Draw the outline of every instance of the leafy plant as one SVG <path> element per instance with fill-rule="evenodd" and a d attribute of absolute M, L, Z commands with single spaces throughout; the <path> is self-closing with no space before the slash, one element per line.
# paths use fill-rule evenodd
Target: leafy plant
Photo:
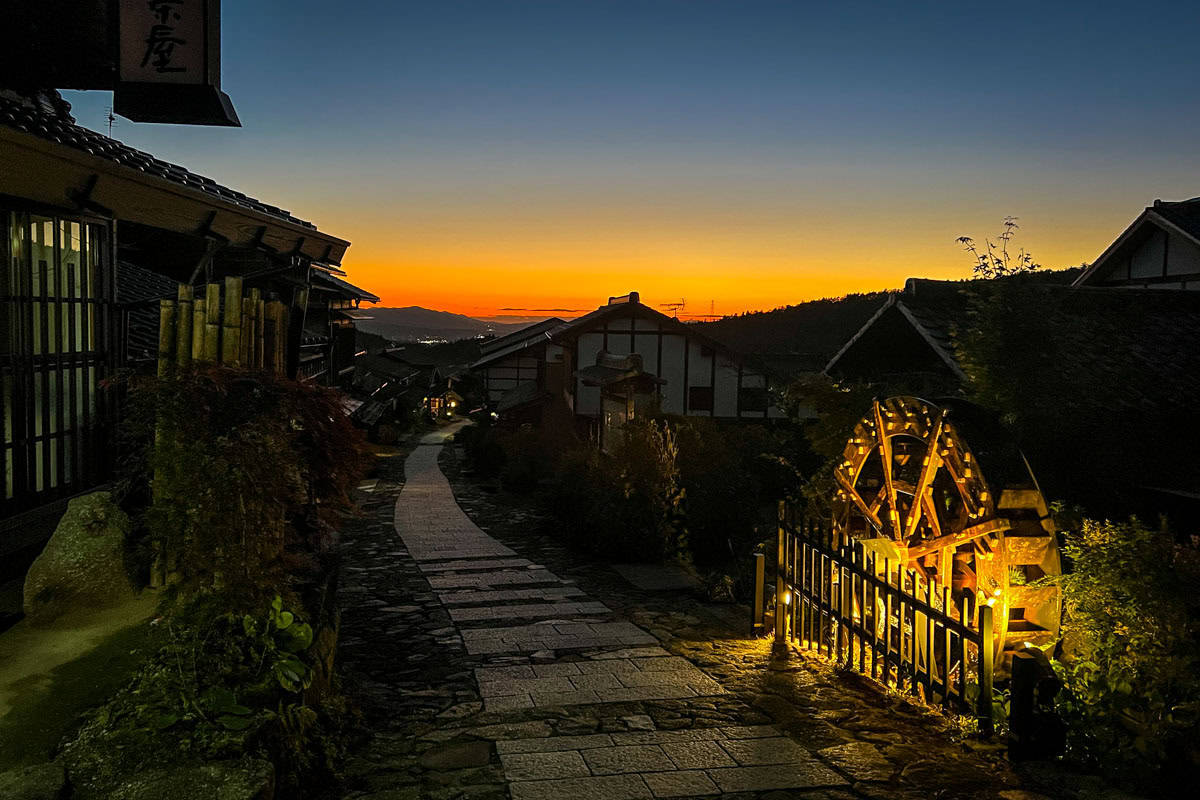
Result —
<path fill-rule="evenodd" d="M 972 237 L 960 236 L 955 241 L 974 257 L 973 272 L 976 278 L 997 278 L 1038 269 L 1041 265 L 1034 261 L 1032 255 L 1022 247 L 1015 253 L 1010 253 L 1009 247 L 1019 228 L 1016 216 L 1006 216 L 1003 220 L 1001 233 L 995 237 L 995 241 L 985 238 L 982 253 Z"/>
<path fill-rule="evenodd" d="M 1178 543 L 1165 528 L 1153 529 L 1137 521 L 1117 523 L 1084 519 L 1077 529 L 1068 529 L 1064 551 L 1074 564 L 1070 572 L 1053 579 L 1062 589 L 1066 607 L 1063 656 L 1054 666 L 1065 687 L 1057 706 L 1068 725 L 1068 755 L 1076 760 L 1118 774 L 1150 781 L 1180 779 L 1200 762 L 1197 736 L 1200 732 L 1200 552 L 1194 543 Z"/>
<path fill-rule="evenodd" d="M 266 610 L 255 614 L 239 614 L 222 607 L 228 597 L 210 596 L 190 603 L 159 623 L 159 644 L 128 686 L 94 713 L 78 738 L 67 747 L 72 759 L 114 760 L 115 774 L 145 768 L 145 764 L 163 757 L 164 747 L 172 760 L 209 760 L 239 757 L 257 752 L 267 752 L 273 761 L 288 765 L 293 779 L 327 748 L 310 746 L 319 733 L 320 712 L 305 703 L 304 692 L 314 677 L 305 655 L 313 643 L 313 629 L 276 596 Z"/>
<path fill-rule="evenodd" d="M 156 569 L 167 573 L 173 588 L 185 598 L 216 589 L 253 605 L 264 603 L 289 579 L 291 553 L 313 554 L 323 548 L 323 520 L 352 507 L 351 491 L 367 465 L 363 439 L 342 410 L 338 396 L 330 390 L 266 375 L 212 366 L 197 366 L 164 378 L 139 378 L 129 381 L 130 410 L 123 434 L 132 457 L 126 465 L 127 494 L 148 486 L 149 506 L 142 520 L 158 555 Z"/>

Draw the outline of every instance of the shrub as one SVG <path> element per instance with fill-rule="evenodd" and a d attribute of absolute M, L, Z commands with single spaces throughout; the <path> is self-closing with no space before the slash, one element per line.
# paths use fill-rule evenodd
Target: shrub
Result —
<path fill-rule="evenodd" d="M 287 583 L 289 571 L 328 546 L 325 521 L 352 506 L 350 494 L 367 466 L 362 434 L 353 427 L 332 390 L 261 374 L 203 365 L 166 378 L 140 378 L 130 381 L 126 437 L 134 446 L 128 473 L 131 485 L 150 485 L 151 503 L 144 515 L 145 528 L 173 578 L 174 587 L 185 596 L 219 588 L 252 604 L 263 604 Z"/>
<path fill-rule="evenodd" d="M 1150 528 L 1135 520 L 1125 523 L 1086 521 L 1067 533 L 1064 553 L 1074 562 L 1071 572 L 1055 579 L 1062 588 L 1065 604 L 1063 660 L 1056 666 L 1066 687 L 1058 705 L 1068 724 L 1068 756 L 1119 775 L 1151 779 L 1157 770 L 1166 769 L 1165 780 L 1191 773 L 1200 765 L 1200 748 L 1196 747 L 1200 716 L 1200 549 L 1177 543 L 1167 530 Z"/>
<path fill-rule="evenodd" d="M 758 426 L 723 426 L 709 419 L 695 418 L 675 420 L 679 453 L 678 459 L 679 479 L 686 494 L 685 508 L 690 554 L 699 567 L 725 570 L 730 563 L 749 562 L 749 555 L 757 544 L 774 533 L 777 501 L 797 479 L 788 459 L 780 454 L 787 450 L 783 437 Z"/>
<path fill-rule="evenodd" d="M 219 760 L 253 754 L 265 756 L 280 768 L 279 782 L 294 789 L 297 781 L 331 777 L 334 764 L 327 734 L 337 721 L 328 709 L 307 706 L 304 695 L 314 675 L 307 656 L 314 630 L 295 613 L 286 609 L 277 595 L 268 607 L 247 614 L 237 610 L 239 600 L 218 594 L 192 601 L 158 623 L 156 648 L 125 689 L 90 714 L 78 736 L 65 747 L 67 761 L 97 787 L 145 769 L 147 764 Z"/>

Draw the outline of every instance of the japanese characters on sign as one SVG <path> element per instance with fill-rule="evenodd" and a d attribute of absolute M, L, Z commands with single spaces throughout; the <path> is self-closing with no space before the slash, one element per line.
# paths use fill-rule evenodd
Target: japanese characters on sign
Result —
<path fill-rule="evenodd" d="M 201 84 L 207 81 L 207 35 L 219 36 L 219 31 L 208 31 L 207 0 L 120 0 L 120 80 L 125 82 Z"/>

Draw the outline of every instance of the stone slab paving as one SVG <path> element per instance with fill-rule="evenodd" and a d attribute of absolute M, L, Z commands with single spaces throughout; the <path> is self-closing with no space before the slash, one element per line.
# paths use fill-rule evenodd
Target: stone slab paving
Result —
<path fill-rule="evenodd" d="M 486 710 L 495 710 L 649 700 L 680 699 L 719 695 L 725 692 L 721 686 L 684 659 L 672 657 L 633 659 L 607 659 L 475 669 Z"/>
<path fill-rule="evenodd" d="M 456 560 L 419 563 L 418 568 L 423 572 L 457 571 L 472 571 L 477 570 L 490 571 L 501 568 L 543 568 L 526 559 L 520 558 L 499 558 L 495 559 L 478 559 Z"/>
<path fill-rule="evenodd" d="M 446 606 L 490 604 L 527 600 L 543 601 L 548 603 L 559 602 L 582 596 L 584 592 L 577 587 L 571 586 L 500 590 L 471 590 L 439 592 L 440 599 Z"/>
<path fill-rule="evenodd" d="M 468 655 L 479 657 L 525 658 L 527 663 L 478 666 L 474 671 L 485 713 L 661 701 L 686 702 L 725 695 L 727 690 L 689 661 L 660 648 L 658 638 L 632 622 L 613 618 L 609 606 L 592 600 L 550 570 L 513 552 L 478 528 L 457 508 L 449 484 L 437 468 L 435 437 L 424 441 L 405 462 L 407 481 L 394 513 L 397 532 L 454 624 Z M 626 724 L 651 729 L 588 735 L 512 738 L 495 742 L 512 800 L 572 797 L 621 798 L 704 796 L 724 793 L 844 786 L 847 780 L 773 726 L 735 726 L 671 731 L 655 730 L 651 718 L 632 716 Z M 650 580 L 680 588 L 695 580 L 685 574 L 651 574 L 634 564 L 623 572 L 635 585 Z M 517 619 L 540 620 L 515 625 Z"/>
<path fill-rule="evenodd" d="M 540 800 L 559 797 L 636 798 L 685 797 L 752 791 L 846 787 L 849 782 L 774 726 L 731 726 L 696 730 L 655 731 L 521 739 L 496 742 L 513 800 Z"/>
<path fill-rule="evenodd" d="M 585 649 L 606 646 L 620 647 L 633 645 L 658 643 L 656 638 L 630 622 L 600 622 L 550 620 L 526 625 L 504 627 L 461 629 L 460 633 L 469 654 L 530 653 L 545 651 Z"/>
<path fill-rule="evenodd" d="M 485 590 L 500 586 L 518 586 L 545 584 L 559 584 L 563 582 L 556 574 L 543 569 L 511 570 L 500 570 L 493 572 L 472 572 L 430 575 L 429 582 L 435 591 L 450 589 L 462 589 L 471 588 Z"/>
<path fill-rule="evenodd" d="M 438 455 L 447 435 L 440 431 L 427 435 L 406 460 L 404 466 L 406 482 L 400 500 L 395 504 L 394 522 L 411 558 L 419 562 L 424 561 L 497 557 L 517 557 L 516 553 L 480 530 L 461 509 L 456 502 L 449 484 L 437 463 Z"/>
<path fill-rule="evenodd" d="M 458 622 L 504 619 L 559 617 L 577 615 L 604 615 L 610 613 L 610 609 L 601 603 L 590 601 L 576 602 L 518 604 L 499 606 L 461 608 L 452 608 L 449 613 L 452 620 Z"/>
<path fill-rule="evenodd" d="M 453 485 L 454 499 L 435 485 L 442 476 L 431 471 L 441 435 L 402 448 L 416 451 L 407 468 L 415 479 L 405 495 L 405 458 L 380 458 L 377 475 L 360 487 L 363 516 L 346 520 L 343 537 L 342 632 L 339 650 L 345 684 L 364 720 L 364 739 L 343 767 L 341 784 L 312 800 L 511 800 L 727 796 L 732 800 L 1060 800 L 1119 799 L 1096 780 L 1054 768 L 1010 767 L 996 752 L 1000 746 L 963 739 L 931 715 L 846 677 L 818 659 L 772 657 L 769 641 L 746 638 L 741 610 L 710 604 L 690 590 L 658 591 L 659 576 L 645 589 L 544 533 L 546 516 L 528 501 L 466 480 L 459 447 L 443 448 L 441 464 Z M 547 583 L 431 588 L 430 578 L 536 571 L 556 578 Z M 530 617 L 454 619 L 451 612 L 478 609 L 571 604 L 573 611 L 529 625 Z M 623 623 L 646 644 L 596 644 L 597 625 Z M 465 638 L 504 644 L 502 652 L 469 653 Z M 613 613 L 587 613 L 598 600 Z M 508 629 L 498 640 L 478 631 Z M 411 499 L 419 514 L 397 508 Z M 563 647 L 529 652 L 522 645 Z M 452 498 L 472 516 L 464 521 Z"/>

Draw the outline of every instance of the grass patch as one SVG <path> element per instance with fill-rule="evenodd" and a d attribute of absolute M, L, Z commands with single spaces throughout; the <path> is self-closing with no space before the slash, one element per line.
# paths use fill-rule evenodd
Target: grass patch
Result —
<path fill-rule="evenodd" d="M 78 728 L 83 712 L 104 702 L 127 682 L 144 660 L 152 637 L 149 624 L 145 622 L 113 633 L 82 657 L 61 665 L 52 671 L 49 685 L 31 685 L 28 691 L 0 721 L 0 771 L 48 760 L 64 737 Z M 40 676 L 30 677 L 31 684 L 41 683 Z"/>

